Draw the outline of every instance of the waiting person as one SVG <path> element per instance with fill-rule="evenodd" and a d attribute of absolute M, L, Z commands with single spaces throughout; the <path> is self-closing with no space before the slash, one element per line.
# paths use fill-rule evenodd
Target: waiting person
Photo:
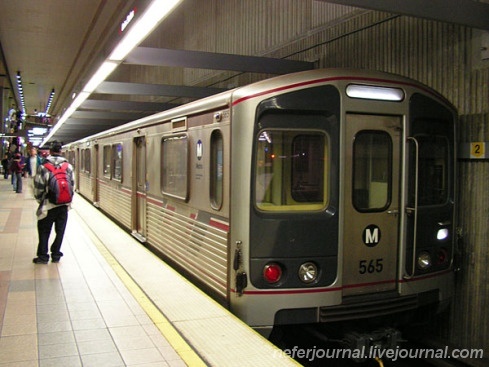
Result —
<path fill-rule="evenodd" d="M 24 169 L 24 165 L 21 153 L 15 153 L 14 158 L 11 163 L 10 168 L 10 172 L 12 173 L 13 177 L 13 190 L 17 193 L 22 193 L 23 184 L 22 179 L 22 177 Z"/>
<path fill-rule="evenodd" d="M 66 166 L 63 177 L 67 178 L 71 188 L 73 188 L 74 184 L 73 168 L 61 154 L 62 147 L 61 143 L 53 142 L 50 148 L 50 154 L 38 168 L 34 180 L 34 196 L 40 205 L 37 211 L 38 223 L 37 227 L 38 231 L 39 241 L 37 251 L 37 257 L 33 259 L 33 263 L 38 264 L 47 264 L 50 257 L 48 253 L 48 245 L 49 237 L 54 223 L 56 235 L 50 249 L 52 262 L 57 263 L 64 254 L 60 251 L 68 218 L 68 211 L 71 207 L 71 201 L 64 204 L 54 204 L 52 199 L 49 194 L 50 188 L 50 178 L 51 174 L 50 170 L 53 166 L 57 167 Z M 51 184 L 56 181 L 51 179 Z M 66 161 L 66 165 L 62 164 Z M 63 175 L 56 175 L 57 177 Z"/>
<path fill-rule="evenodd" d="M 3 159 L 2 160 L 2 165 L 3 169 L 4 179 L 8 179 L 9 169 L 9 155 L 7 154 L 5 154 Z"/>
<path fill-rule="evenodd" d="M 33 148 L 30 149 L 30 155 L 26 160 L 25 171 L 30 178 L 32 178 L 32 183 L 37 171 L 37 166 L 38 168 L 41 164 L 41 159 L 38 155 L 37 153 L 37 149 L 33 147 Z"/>

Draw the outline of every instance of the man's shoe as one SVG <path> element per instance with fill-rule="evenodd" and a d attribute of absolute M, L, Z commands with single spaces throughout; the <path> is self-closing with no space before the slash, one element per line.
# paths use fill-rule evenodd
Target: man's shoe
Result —
<path fill-rule="evenodd" d="M 59 263 L 60 259 L 58 257 L 57 259 L 53 258 L 52 257 L 52 261 L 51 259 L 52 263 Z"/>
<path fill-rule="evenodd" d="M 48 262 L 48 260 L 44 260 L 38 257 L 33 259 L 33 263 L 38 264 L 47 264 Z"/>

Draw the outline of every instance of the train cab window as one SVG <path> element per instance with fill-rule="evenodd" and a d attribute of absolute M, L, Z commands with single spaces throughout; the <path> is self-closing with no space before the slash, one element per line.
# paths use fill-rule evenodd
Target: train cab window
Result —
<path fill-rule="evenodd" d="M 161 153 L 161 160 L 162 164 L 161 171 L 161 187 L 163 193 L 172 196 L 186 200 L 188 199 L 188 138 L 184 135 L 179 136 L 162 138 Z"/>
<path fill-rule="evenodd" d="M 106 178 L 110 179 L 111 171 L 111 145 L 107 145 L 103 147 L 103 174 Z"/>
<path fill-rule="evenodd" d="M 122 158 L 123 148 L 122 144 L 118 143 L 120 144 L 114 144 L 112 147 L 112 152 L 113 162 L 112 169 L 113 169 L 112 173 L 112 177 L 113 179 L 118 181 L 122 181 Z"/>
<path fill-rule="evenodd" d="M 271 130 L 260 131 L 257 143 L 255 177 L 255 198 L 257 208 L 264 211 L 307 211 L 323 209 L 327 203 L 327 191 L 328 141 L 327 136 L 322 132 L 309 132 L 289 130 Z"/>
<path fill-rule="evenodd" d="M 392 143 L 390 136 L 386 133 L 381 131 L 360 131 L 355 137 L 353 149 L 353 196 L 352 201 L 355 208 L 359 211 L 378 211 L 382 210 L 388 206 L 390 202 L 391 185 Z"/>
<path fill-rule="evenodd" d="M 210 177 L 210 194 L 211 206 L 215 209 L 220 209 L 222 205 L 223 197 L 223 138 L 221 132 L 218 130 L 214 130 L 211 135 L 211 152 Z"/>

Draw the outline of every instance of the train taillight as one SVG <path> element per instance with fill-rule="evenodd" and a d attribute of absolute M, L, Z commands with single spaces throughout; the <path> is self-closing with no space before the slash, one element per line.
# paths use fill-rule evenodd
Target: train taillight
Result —
<path fill-rule="evenodd" d="M 273 284 L 279 282 L 282 276 L 283 272 L 282 267 L 277 263 L 270 263 L 266 264 L 263 270 L 263 276 L 265 280 L 269 283 Z"/>
<path fill-rule="evenodd" d="M 438 250 L 437 257 L 437 264 L 440 265 L 441 265 L 447 262 L 448 260 L 448 251 L 444 248 L 442 248 Z"/>

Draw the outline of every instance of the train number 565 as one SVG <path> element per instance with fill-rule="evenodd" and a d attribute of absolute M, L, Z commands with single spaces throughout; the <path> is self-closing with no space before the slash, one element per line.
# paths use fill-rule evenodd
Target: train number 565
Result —
<path fill-rule="evenodd" d="M 369 273 L 369 274 L 382 272 L 383 268 L 383 260 L 384 259 L 380 258 L 379 259 L 365 260 L 360 260 L 359 263 L 359 272 L 360 274 L 364 274 Z"/>

